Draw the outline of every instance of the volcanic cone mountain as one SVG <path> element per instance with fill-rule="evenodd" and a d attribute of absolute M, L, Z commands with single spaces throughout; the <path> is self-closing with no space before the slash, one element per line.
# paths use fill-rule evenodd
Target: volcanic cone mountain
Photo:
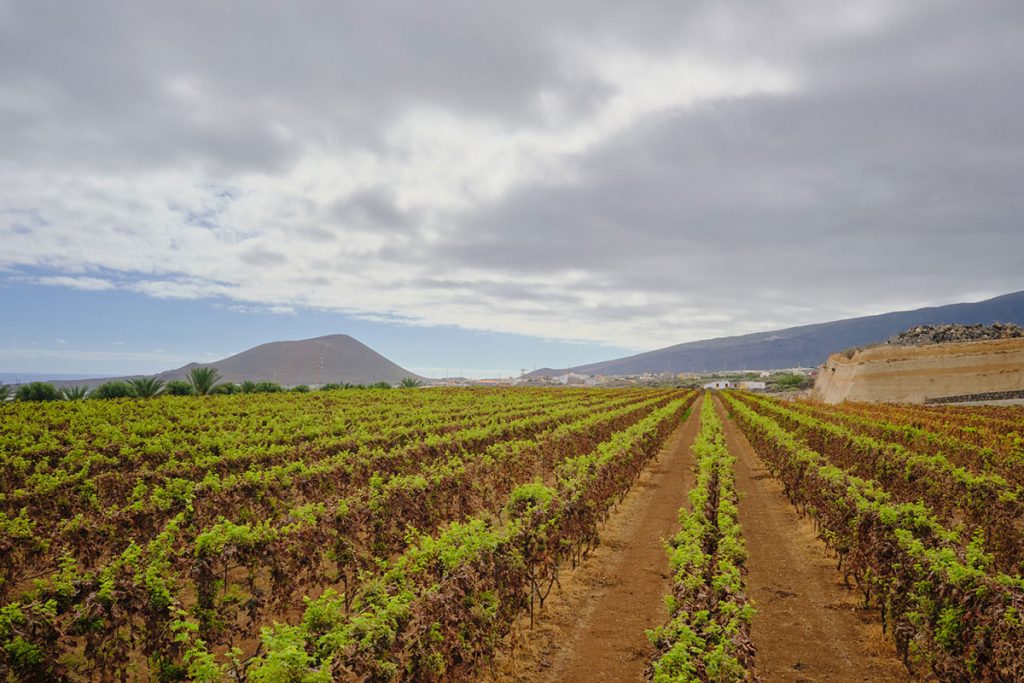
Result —
<path fill-rule="evenodd" d="M 191 363 L 179 368 L 156 374 L 162 380 L 185 379 L 194 367 L 214 367 L 220 372 L 222 382 L 269 381 L 288 386 L 303 384 L 317 385 L 332 382 L 340 383 L 369 384 L 378 382 L 397 383 L 404 378 L 422 378 L 396 364 L 349 335 L 340 334 L 296 341 L 282 341 L 266 343 L 221 360 L 208 363 Z M 108 380 L 97 379 L 75 382 L 65 382 L 61 385 L 80 384 L 94 386 Z"/>

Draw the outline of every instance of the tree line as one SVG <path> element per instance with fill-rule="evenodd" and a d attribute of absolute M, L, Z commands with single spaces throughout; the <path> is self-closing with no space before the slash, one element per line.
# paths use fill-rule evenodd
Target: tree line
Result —
<path fill-rule="evenodd" d="M 185 396 L 246 393 L 307 392 L 313 391 L 310 386 L 303 384 L 287 388 L 278 383 L 268 381 L 220 382 L 220 372 L 214 367 L 196 367 L 191 370 L 187 379 L 165 381 L 156 377 L 138 377 L 125 380 L 113 380 L 102 384 L 90 391 L 86 386 L 71 386 L 59 387 L 49 382 L 32 382 L 16 387 L 0 384 L 0 403 L 12 399 L 22 401 L 41 401 L 128 398 L 149 398 L 161 395 Z M 391 389 L 392 385 L 383 381 L 371 384 L 330 383 L 320 386 L 321 391 L 348 389 Z M 422 386 L 422 381 L 406 376 L 398 385 L 403 388 L 413 388 Z"/>

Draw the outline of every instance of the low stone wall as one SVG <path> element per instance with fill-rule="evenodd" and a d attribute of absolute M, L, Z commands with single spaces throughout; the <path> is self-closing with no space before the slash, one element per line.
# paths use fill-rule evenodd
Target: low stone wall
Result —
<path fill-rule="evenodd" d="M 976 402 L 1002 401 L 1016 399 L 1024 399 L 1024 390 L 1018 390 L 1014 391 L 1001 391 L 931 398 L 925 399 L 924 403 L 929 404 L 961 403 Z"/>
<path fill-rule="evenodd" d="M 819 374 L 812 396 L 825 402 L 836 403 L 846 400 L 914 403 L 963 401 L 979 395 L 1024 392 L 1024 339 L 1001 339 L 1001 340 L 910 346 L 882 345 L 831 355 Z"/>

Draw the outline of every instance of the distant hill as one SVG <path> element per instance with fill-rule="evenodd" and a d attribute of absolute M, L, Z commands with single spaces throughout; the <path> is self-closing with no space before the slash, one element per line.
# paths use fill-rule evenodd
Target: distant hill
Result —
<path fill-rule="evenodd" d="M 164 380 L 185 379 L 193 367 L 213 367 L 219 370 L 223 382 L 270 381 L 285 385 L 337 383 L 370 384 L 383 381 L 394 384 L 407 377 L 423 379 L 417 375 L 399 366 L 349 335 L 340 334 L 296 341 L 283 341 L 266 343 L 221 360 L 208 363 L 191 363 L 179 368 L 160 373 L 155 376 Z M 95 386 L 106 381 L 126 378 L 103 378 L 59 383 L 63 385 L 80 385 Z"/>
<path fill-rule="evenodd" d="M 680 344 L 623 358 L 574 367 L 572 371 L 584 374 L 622 375 L 648 372 L 706 372 L 726 370 L 813 367 L 820 365 L 834 352 L 883 342 L 891 336 L 918 325 L 947 323 L 988 324 L 999 322 L 1024 324 L 1024 290 L 975 303 L 963 303 L 862 317 L 796 327 L 770 332 L 733 336 Z M 566 370 L 543 368 L 528 375 L 537 377 L 562 373 Z"/>

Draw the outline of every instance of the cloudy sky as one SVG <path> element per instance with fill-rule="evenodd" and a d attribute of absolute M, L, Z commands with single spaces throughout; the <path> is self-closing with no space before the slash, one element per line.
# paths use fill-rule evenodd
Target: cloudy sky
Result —
<path fill-rule="evenodd" d="M 91 373 L 146 372 L 226 355 L 265 341 L 347 331 L 411 369 L 429 374 L 517 372 L 520 367 L 578 364 L 691 340 L 992 296 L 1024 288 L 1024 5 L 1018 0 L 675 2 L 72 2 L 0 0 L 0 370 Z"/>

